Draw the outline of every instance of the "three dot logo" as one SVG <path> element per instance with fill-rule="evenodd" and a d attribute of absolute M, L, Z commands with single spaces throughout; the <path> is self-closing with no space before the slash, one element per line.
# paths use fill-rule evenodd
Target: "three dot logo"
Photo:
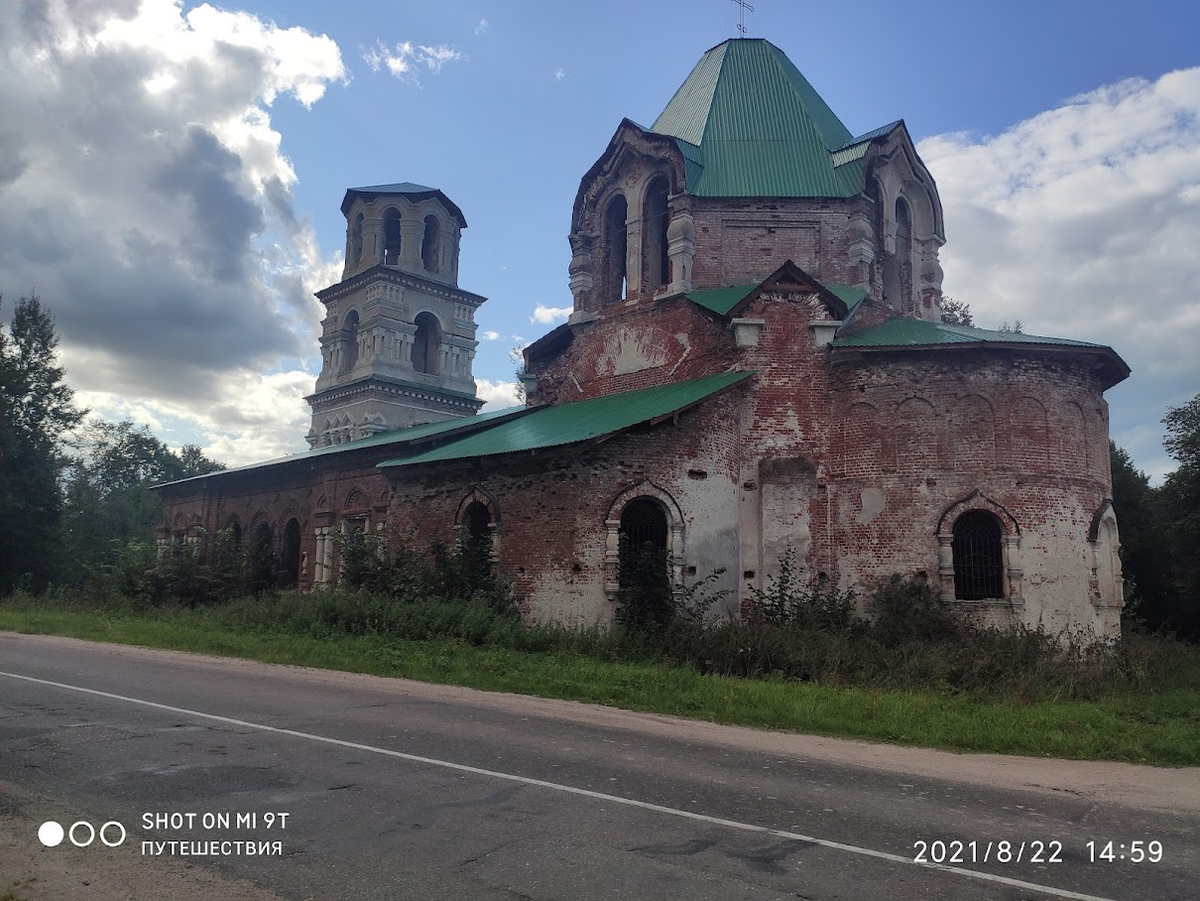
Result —
<path fill-rule="evenodd" d="M 116 821 L 106 821 L 98 830 L 88 822 L 79 820 L 66 829 L 56 821 L 46 821 L 38 828 L 38 839 L 44 847 L 57 847 L 67 838 L 76 848 L 87 848 L 97 841 L 107 847 L 114 848 L 123 844 L 127 836 L 124 826 Z"/>

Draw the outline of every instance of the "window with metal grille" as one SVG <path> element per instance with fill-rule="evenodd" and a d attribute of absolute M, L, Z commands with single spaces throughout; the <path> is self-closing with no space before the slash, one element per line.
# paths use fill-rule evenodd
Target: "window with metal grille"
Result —
<path fill-rule="evenodd" d="M 666 516 L 659 504 L 651 498 L 639 497 L 629 502 L 622 511 L 620 522 L 620 533 L 623 541 L 633 548 L 639 548 L 648 543 L 658 549 L 666 550 L 668 528 Z"/>
<path fill-rule="evenodd" d="M 1001 525 L 993 515 L 981 510 L 973 510 L 962 514 L 954 524 L 952 548 L 955 592 L 956 599 L 963 600 L 1004 598 L 1004 573 Z"/>

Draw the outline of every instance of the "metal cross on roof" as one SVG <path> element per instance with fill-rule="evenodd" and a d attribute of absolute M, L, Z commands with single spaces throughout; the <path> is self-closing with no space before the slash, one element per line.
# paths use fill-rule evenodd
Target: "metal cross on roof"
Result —
<path fill-rule="evenodd" d="M 745 11 L 754 12 L 754 7 L 744 0 L 731 0 L 739 6 L 739 18 L 738 29 L 740 37 L 745 37 L 747 32 L 744 22 Z"/>

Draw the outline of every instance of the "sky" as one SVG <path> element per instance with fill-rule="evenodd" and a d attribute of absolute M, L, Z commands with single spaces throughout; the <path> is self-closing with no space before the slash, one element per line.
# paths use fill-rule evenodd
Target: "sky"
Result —
<path fill-rule="evenodd" d="M 603 5 L 543 0 L 355 0 L 238 0 L 222 6 L 165 0 L 7 0 L 0 8 L 0 312 L 6 322 L 16 298 L 35 290 L 56 318 L 68 380 L 93 414 L 143 423 L 172 447 L 195 442 L 217 459 L 234 466 L 303 450 L 310 417 L 306 402 L 320 367 L 318 290 L 339 280 L 346 235 L 339 202 L 350 186 L 409 181 L 439 187 L 464 211 L 459 286 L 490 298 L 480 310 L 475 377 L 490 410 L 512 403 L 513 351 L 545 333 L 569 313 L 567 233 L 578 181 L 604 150 L 623 116 L 649 126 L 705 50 L 737 34 L 738 6 L 731 0 L 611 0 Z M 1020 321 L 1026 332 L 1088 340 L 1114 346 L 1134 374 L 1109 392 L 1112 437 L 1156 480 L 1174 467 L 1161 447 L 1161 417 L 1200 391 L 1200 7 L 1195 1 L 861 2 L 846 4 L 756 0 L 745 18 L 748 37 L 766 37 L 784 50 L 855 135 L 903 117 L 940 189 L 948 238 L 941 255 L 947 294 L 970 305 L 978 326 Z"/>

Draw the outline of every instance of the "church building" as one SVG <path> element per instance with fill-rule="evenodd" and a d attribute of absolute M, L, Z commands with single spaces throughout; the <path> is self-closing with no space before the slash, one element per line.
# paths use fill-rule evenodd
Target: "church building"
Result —
<path fill-rule="evenodd" d="M 481 415 L 472 377 L 477 309 L 486 298 L 457 287 L 462 211 L 439 189 L 406 182 L 348 189 L 342 204 L 347 230 L 344 280 L 317 295 L 326 306 L 308 452 L 161 486 L 160 542 L 197 541 L 224 528 L 256 532 L 277 551 L 284 583 L 317 590 L 338 580 L 337 536 L 359 528 L 426 541 L 487 534 L 495 569 L 514 581 L 530 618 L 582 624 L 610 621 L 620 598 L 622 536 L 661 547 L 672 584 L 683 588 L 721 567 L 733 612 L 767 584 L 790 549 L 808 574 L 850 588 L 896 572 L 930 581 L 944 601 L 982 620 L 1107 637 L 1119 634 L 1123 592 L 1111 492 L 1106 391 L 1130 372 L 1112 348 L 1080 341 L 946 324 L 941 321 L 943 216 L 936 186 L 902 120 L 852 135 L 780 49 L 764 39 L 733 39 L 708 50 L 649 128 L 625 119 L 578 187 L 570 220 L 570 318 L 525 349 L 525 406 Z"/>

